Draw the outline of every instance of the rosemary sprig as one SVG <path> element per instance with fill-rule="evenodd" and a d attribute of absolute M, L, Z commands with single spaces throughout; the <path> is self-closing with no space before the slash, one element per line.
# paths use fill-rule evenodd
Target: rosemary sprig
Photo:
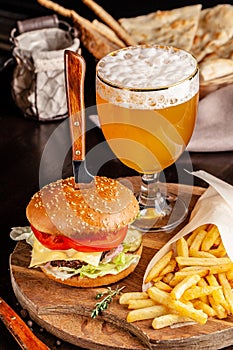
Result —
<path fill-rule="evenodd" d="M 115 290 L 112 290 L 111 287 L 108 287 L 106 291 L 102 292 L 97 294 L 95 298 L 98 299 L 102 298 L 105 294 L 107 294 L 101 301 L 96 303 L 95 306 L 96 307 L 92 310 L 91 317 L 91 318 L 95 318 L 102 313 L 102 311 L 106 310 L 108 307 L 108 306 L 112 301 L 115 296 L 120 294 L 121 292 L 125 287 L 126 286 L 124 286 L 120 288 L 117 286 Z"/>

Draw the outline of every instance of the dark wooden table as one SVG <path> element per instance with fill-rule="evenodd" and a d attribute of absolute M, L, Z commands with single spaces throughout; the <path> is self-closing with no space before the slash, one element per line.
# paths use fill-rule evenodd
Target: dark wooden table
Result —
<path fill-rule="evenodd" d="M 16 312 L 20 314 L 33 330 L 37 336 L 45 342 L 52 349 L 74 349 L 75 347 L 57 339 L 33 323 L 21 308 L 16 299 L 12 290 L 9 272 L 9 256 L 16 243 L 10 240 L 9 235 L 11 227 L 27 225 L 25 213 L 25 208 L 31 197 L 42 185 L 60 178 L 72 175 L 71 153 L 69 147 L 70 140 L 67 120 L 57 122 L 41 123 L 29 119 L 25 119 L 15 105 L 11 97 L 10 86 L 12 75 L 12 68 L 0 71 L 0 128 L 1 132 L 0 141 L 1 162 L 0 179 L 0 196 L 1 218 L 0 223 L 2 242 L 1 240 L 0 267 L 0 296 L 6 300 Z M 176 163 L 164 171 L 162 181 L 175 182 L 206 187 L 205 183 L 186 174 L 182 169 L 195 170 L 202 169 L 228 182 L 233 185 L 233 152 L 197 153 L 191 153 L 185 152 Z M 106 144 L 100 129 L 89 120 L 87 114 L 87 138 L 88 166 L 92 173 L 116 178 L 123 176 L 137 175 L 134 171 L 121 164 L 119 160 L 115 158 Z M 35 1 L 29 7 L 29 1 L 20 2 L 8 1 L 0 1 L 5 14 L 11 14 L 11 21 L 7 22 L 6 17 L 0 15 L 1 20 L 5 19 L 7 26 L 12 26 L 15 20 L 38 15 L 43 15 L 50 12 L 41 9 Z M 129 6 L 121 7 L 121 1 L 108 2 L 104 1 L 98 1 L 117 18 L 124 16 L 131 16 L 152 11 L 152 1 L 142 3 L 138 1 L 129 2 Z M 83 49 L 83 54 L 87 62 L 85 102 L 87 107 L 95 105 L 95 89 L 94 85 L 96 61 Z M 0 350 L 18 350 L 18 346 L 4 326 L 0 322 Z M 10 53 L 7 46 L 2 45 L 2 52 L 0 64 Z M 60 152 L 65 146 L 68 150 L 65 159 L 60 159 Z M 160 9 L 169 8 L 169 3 L 163 2 Z M 179 1 L 176 7 L 184 5 L 186 1 Z M 218 2 L 208 1 L 208 5 L 211 6 Z M 101 167 L 99 167 L 98 158 L 101 158 Z M 16 6 L 14 10 L 16 14 L 12 12 L 12 6 Z M 95 111 L 95 107 L 91 107 L 91 112 Z M 70 6 L 76 2 L 69 1 Z M 0 34 L 4 31 L 0 27 Z M 4 41 L 0 35 L 0 40 Z"/>

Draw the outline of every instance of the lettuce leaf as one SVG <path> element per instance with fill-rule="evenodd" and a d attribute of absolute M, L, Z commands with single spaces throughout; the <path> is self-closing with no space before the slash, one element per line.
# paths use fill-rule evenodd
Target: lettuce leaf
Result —
<path fill-rule="evenodd" d="M 82 279 L 83 277 L 94 278 L 99 277 L 109 274 L 115 275 L 127 268 L 133 263 L 137 263 L 140 257 L 139 255 L 126 254 L 122 252 L 111 261 L 105 264 L 100 263 L 98 267 L 89 264 L 85 265 L 78 269 L 76 269 L 65 267 L 52 267 L 51 265 L 47 265 L 43 268 L 46 268 L 47 272 L 51 274 L 60 279 L 64 280 L 69 278 L 75 275 L 79 274 Z"/>

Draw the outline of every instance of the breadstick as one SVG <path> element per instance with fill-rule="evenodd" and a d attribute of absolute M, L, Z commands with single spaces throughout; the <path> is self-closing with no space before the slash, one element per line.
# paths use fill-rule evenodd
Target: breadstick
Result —
<path fill-rule="evenodd" d="M 92 22 L 96 31 L 103 35 L 109 40 L 115 43 L 120 47 L 122 48 L 125 47 L 125 43 L 121 40 L 117 36 L 113 30 L 103 23 L 95 19 Z"/>
<path fill-rule="evenodd" d="M 81 25 L 86 26 L 91 26 L 91 22 L 81 16 L 73 10 L 71 9 L 67 9 L 60 5 L 50 0 L 37 0 L 37 2 L 41 4 L 43 6 L 65 17 L 68 17 L 76 20 L 74 21 Z"/>
<path fill-rule="evenodd" d="M 111 40 L 103 31 L 97 30 L 93 23 L 81 16 L 73 10 L 65 8 L 61 6 L 50 0 L 37 0 L 41 5 L 51 10 L 52 10 L 65 17 L 69 17 L 73 22 L 77 24 L 81 32 L 81 40 L 84 46 L 98 59 L 102 58 L 104 56 L 108 53 L 115 50 L 121 47 Z"/>
<path fill-rule="evenodd" d="M 86 5 L 104 22 L 114 31 L 116 35 L 128 45 L 136 45 L 137 43 L 123 28 L 112 16 L 99 5 L 92 0 L 82 0 L 82 2 Z"/>
<path fill-rule="evenodd" d="M 89 52 L 93 54 L 93 56 L 99 59 L 101 58 L 110 52 L 119 49 L 119 46 L 114 43 L 115 42 L 110 41 L 107 37 L 103 35 L 103 33 L 98 32 L 92 23 L 84 18 L 80 16 L 74 11 L 72 11 L 71 16 L 72 19 L 74 23 L 77 23 L 81 32 L 81 40 L 83 44 L 89 51 Z"/>
<path fill-rule="evenodd" d="M 52 10 L 65 17 L 71 17 L 71 10 L 67 9 L 60 5 L 52 1 L 48 0 L 37 0 L 38 3 L 43 6 L 51 10 Z"/>

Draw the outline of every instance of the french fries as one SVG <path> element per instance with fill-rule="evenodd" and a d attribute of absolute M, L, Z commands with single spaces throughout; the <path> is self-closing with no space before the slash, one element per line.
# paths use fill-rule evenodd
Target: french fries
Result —
<path fill-rule="evenodd" d="M 188 257 L 189 255 L 189 249 L 188 244 L 184 237 L 181 237 L 177 242 L 176 247 L 177 251 L 177 255 L 179 256 Z"/>
<path fill-rule="evenodd" d="M 193 304 L 196 309 L 200 309 L 210 317 L 212 317 L 216 316 L 216 312 L 215 311 L 209 304 L 204 302 L 200 300 L 195 300 L 194 299 Z"/>
<path fill-rule="evenodd" d="M 228 258 L 218 258 L 218 259 L 214 257 L 215 258 L 204 258 L 186 257 L 188 258 L 180 257 L 176 257 L 176 260 L 179 265 L 184 266 L 209 266 L 226 264 L 231 262 L 232 261 Z"/>
<path fill-rule="evenodd" d="M 214 246 L 215 242 L 219 237 L 220 236 L 218 228 L 216 226 L 212 226 L 207 232 L 201 244 L 201 250 L 206 251 L 208 252 L 211 247 Z"/>
<path fill-rule="evenodd" d="M 119 303 L 122 304 L 128 304 L 130 300 L 137 300 L 148 299 L 149 297 L 147 293 L 145 292 L 127 292 L 129 293 L 125 293 L 120 296 Z"/>
<path fill-rule="evenodd" d="M 186 290 L 194 285 L 198 284 L 196 283 L 202 278 L 197 274 L 193 275 L 191 275 L 186 277 L 179 282 L 173 289 L 170 294 L 172 299 L 180 299 Z"/>
<path fill-rule="evenodd" d="M 143 309 L 136 309 L 129 312 L 127 316 L 127 321 L 129 322 L 133 322 L 146 319 L 153 319 L 156 317 L 163 315 L 167 313 L 167 307 L 163 305 L 152 305 L 154 306 L 147 307 Z"/>
<path fill-rule="evenodd" d="M 202 297 L 207 296 L 216 292 L 222 291 L 220 286 L 208 286 L 208 285 L 204 287 L 197 286 L 193 286 L 184 292 L 183 297 L 182 295 L 183 300 L 187 300 L 185 301 L 191 300 L 198 299 Z"/>
<path fill-rule="evenodd" d="M 179 323 L 194 322 L 194 323 L 205 324 L 209 317 L 216 317 L 220 319 L 224 319 L 229 315 L 233 315 L 233 262 L 228 258 L 218 230 L 215 225 L 202 225 L 194 231 L 186 238 L 182 237 L 176 243 L 176 249 L 171 250 L 156 262 L 149 272 L 145 280 L 146 283 L 151 282 L 151 287 L 145 292 L 138 292 L 124 293 L 120 298 L 120 303 L 128 306 L 129 311 L 127 317 L 127 322 L 133 322 L 148 319 L 152 319 L 152 328 L 159 329 Z"/>
<path fill-rule="evenodd" d="M 129 300 L 128 307 L 128 309 L 139 309 L 149 307 L 155 305 L 155 302 L 151 299 L 147 298 L 149 299 L 135 299 Z"/>
<path fill-rule="evenodd" d="M 192 251 L 199 251 L 202 244 L 202 242 L 204 239 L 207 233 L 205 230 L 200 230 L 193 240 L 191 245 L 189 249 L 189 252 L 192 253 Z"/>
<path fill-rule="evenodd" d="M 152 327 L 155 329 L 160 329 L 165 327 L 170 326 L 177 323 L 185 322 L 189 322 L 192 320 L 184 316 L 180 316 L 176 314 L 164 314 L 166 315 L 159 316 L 153 319 L 152 323 Z"/>
<path fill-rule="evenodd" d="M 228 302 L 231 314 L 233 314 L 233 295 L 231 287 L 225 273 L 220 273 L 218 276 L 220 284 L 221 284 L 223 288 L 223 292 L 227 302 Z"/>
<path fill-rule="evenodd" d="M 172 279 L 169 284 L 173 287 L 177 285 L 180 282 L 186 277 L 191 276 L 195 274 L 197 274 L 201 277 L 203 277 L 207 275 L 209 270 L 205 268 L 199 267 L 198 269 L 184 270 L 177 271 Z"/>
<path fill-rule="evenodd" d="M 160 275 L 162 275 L 161 272 L 168 264 L 170 261 L 173 254 L 173 251 L 171 250 L 160 259 L 158 263 L 154 265 L 154 266 L 150 271 L 146 279 L 146 283 L 150 282 L 151 280 Z"/>

